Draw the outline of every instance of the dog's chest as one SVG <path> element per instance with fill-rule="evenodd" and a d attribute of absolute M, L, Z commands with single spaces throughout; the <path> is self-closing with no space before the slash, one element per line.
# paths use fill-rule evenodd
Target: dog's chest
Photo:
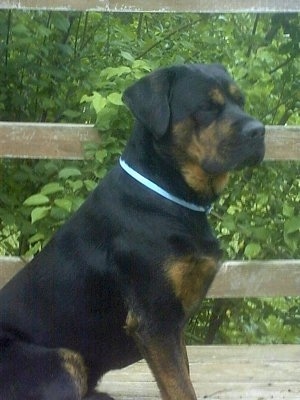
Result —
<path fill-rule="evenodd" d="M 190 255 L 171 259 L 166 263 L 166 274 L 169 281 L 176 296 L 180 301 L 186 314 L 189 315 L 197 308 L 205 296 L 210 285 L 218 269 L 219 262 L 217 258 L 210 256 L 197 257 L 194 255 Z"/>

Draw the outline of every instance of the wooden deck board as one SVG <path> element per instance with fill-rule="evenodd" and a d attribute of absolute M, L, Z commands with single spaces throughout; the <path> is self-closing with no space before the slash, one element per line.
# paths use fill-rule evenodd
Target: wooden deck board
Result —
<path fill-rule="evenodd" d="M 188 350 L 190 363 L 191 375 L 198 399 L 223 400 L 235 400 L 239 399 L 250 400 L 279 400 L 283 399 L 292 400 L 300 400 L 300 345 L 260 345 L 248 346 L 242 345 L 240 346 L 189 346 Z M 99 390 L 107 392 L 117 400 L 155 400 L 160 399 L 157 387 L 145 361 L 141 361 L 125 369 L 108 373 L 99 386 Z"/>

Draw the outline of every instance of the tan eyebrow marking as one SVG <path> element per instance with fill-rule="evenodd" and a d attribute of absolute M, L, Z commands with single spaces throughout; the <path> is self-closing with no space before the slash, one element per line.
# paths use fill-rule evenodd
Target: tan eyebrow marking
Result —
<path fill-rule="evenodd" d="M 244 97 L 240 89 L 234 84 L 230 84 L 229 87 L 229 92 L 232 97 L 238 102 L 242 102 L 244 101 Z"/>
<path fill-rule="evenodd" d="M 223 94 L 218 88 L 213 88 L 209 93 L 210 97 L 214 103 L 221 104 L 219 105 L 224 105 L 225 103 L 225 98 Z"/>

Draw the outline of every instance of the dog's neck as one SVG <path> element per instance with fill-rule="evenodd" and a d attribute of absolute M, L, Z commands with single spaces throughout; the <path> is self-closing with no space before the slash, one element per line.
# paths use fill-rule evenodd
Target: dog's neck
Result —
<path fill-rule="evenodd" d="M 192 203 L 186 201 L 176 196 L 162 188 L 152 181 L 142 175 L 133 168 L 128 165 L 121 157 L 119 161 L 121 167 L 128 175 L 148 189 L 162 197 L 172 202 L 190 210 L 199 212 L 203 212 L 207 214 L 210 212 L 211 207 L 209 206 L 205 207 Z"/>
<path fill-rule="evenodd" d="M 196 204 L 207 209 L 218 196 L 214 194 L 210 195 L 194 191 L 186 182 L 179 168 L 174 164 L 174 160 L 162 151 L 157 150 L 151 134 L 140 124 L 136 123 L 133 133 L 126 146 L 122 158 L 128 165 L 138 173 L 147 179 L 153 182 L 164 190 L 186 202 Z M 162 148 L 158 145 L 159 149 Z"/>

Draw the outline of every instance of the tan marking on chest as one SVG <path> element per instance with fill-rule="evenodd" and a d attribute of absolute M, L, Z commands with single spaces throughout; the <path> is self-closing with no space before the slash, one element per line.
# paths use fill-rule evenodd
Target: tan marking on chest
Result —
<path fill-rule="evenodd" d="M 58 353 L 61 358 L 64 370 L 71 376 L 76 386 L 81 397 L 87 393 L 87 369 L 84 361 L 81 355 L 71 350 L 62 348 L 63 349 L 59 349 Z"/>
<path fill-rule="evenodd" d="M 138 317 L 131 311 L 129 311 L 127 315 L 125 324 L 124 328 L 127 335 L 132 336 L 134 335 L 140 325 Z"/>
<path fill-rule="evenodd" d="M 169 260 L 166 264 L 166 271 L 168 280 L 170 281 L 176 296 L 181 302 L 186 313 L 189 314 L 198 306 L 205 296 L 210 285 L 218 269 L 218 262 L 212 257 L 204 257 L 199 259 L 193 256 L 188 256 L 180 259 Z"/>

